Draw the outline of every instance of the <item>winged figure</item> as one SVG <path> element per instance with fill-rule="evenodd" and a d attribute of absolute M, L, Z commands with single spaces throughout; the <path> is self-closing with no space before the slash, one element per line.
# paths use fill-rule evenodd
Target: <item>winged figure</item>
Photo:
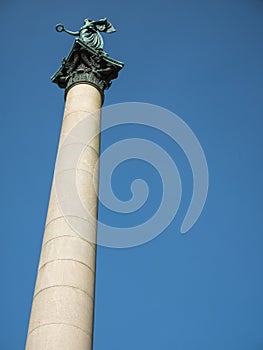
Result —
<path fill-rule="evenodd" d="M 103 39 L 100 33 L 101 32 L 111 33 L 116 31 L 112 24 L 105 18 L 97 21 L 94 21 L 88 18 L 87 17 L 84 21 L 84 25 L 80 28 L 80 30 L 75 32 L 71 31 L 68 30 L 64 28 L 64 25 L 60 24 L 56 25 L 56 30 L 59 32 L 63 32 L 63 31 L 71 35 L 75 36 L 79 36 L 80 41 L 84 44 L 96 50 L 103 50 Z"/>

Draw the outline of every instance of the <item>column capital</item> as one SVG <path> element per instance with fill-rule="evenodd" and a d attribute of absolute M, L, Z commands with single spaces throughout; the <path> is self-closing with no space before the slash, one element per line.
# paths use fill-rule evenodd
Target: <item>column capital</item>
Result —
<path fill-rule="evenodd" d="M 68 56 L 63 58 L 61 66 L 55 74 L 51 77 L 51 81 L 57 84 L 61 88 L 65 89 L 65 95 L 72 86 L 79 84 L 89 84 L 98 89 L 102 96 L 102 101 L 104 98 L 104 90 L 109 88 L 111 84 L 111 80 L 118 78 L 118 72 L 123 68 L 124 64 L 121 62 L 111 58 L 102 50 L 97 50 L 85 44 L 80 40 L 76 39 Z"/>

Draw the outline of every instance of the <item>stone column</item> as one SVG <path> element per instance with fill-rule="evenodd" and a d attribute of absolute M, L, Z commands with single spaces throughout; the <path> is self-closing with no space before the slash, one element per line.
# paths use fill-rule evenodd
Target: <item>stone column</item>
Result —
<path fill-rule="evenodd" d="M 39 265 L 33 300 L 26 346 L 26 350 L 92 350 L 94 297 L 96 250 L 96 245 L 75 231 L 69 224 L 59 204 L 55 181 L 53 181 Z M 95 133 L 99 134 L 100 126 L 100 110 L 103 100 L 103 90 L 109 87 L 112 79 L 116 78 L 123 64 L 110 58 L 105 54 L 88 47 L 78 40 L 76 40 L 68 57 L 64 59 L 61 67 L 52 78 L 53 82 L 66 89 L 66 101 L 58 152 L 63 152 L 63 142 L 72 129 L 84 118 L 90 118 L 87 127 L 93 129 Z M 95 175 L 95 186 L 99 185 L 95 170 L 95 165 L 99 157 L 99 135 L 86 148 L 81 160 L 80 166 L 76 173 L 79 195 L 82 199 L 85 207 L 96 217 L 97 213 L 97 194 L 93 179 Z M 96 226 L 92 222 L 86 226 L 90 232 L 86 235 L 96 237 Z M 62 188 L 63 192 L 67 193 L 68 188 Z M 76 171 L 76 169 L 68 169 L 65 171 Z M 67 147 L 75 147 L 73 143 Z M 82 219 L 76 217 L 76 221 Z"/>

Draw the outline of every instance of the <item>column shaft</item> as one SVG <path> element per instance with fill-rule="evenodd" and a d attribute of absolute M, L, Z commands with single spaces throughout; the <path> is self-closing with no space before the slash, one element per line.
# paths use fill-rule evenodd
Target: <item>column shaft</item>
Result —
<path fill-rule="evenodd" d="M 53 180 L 39 265 L 32 306 L 30 321 L 26 346 L 26 350 L 88 350 L 92 348 L 94 295 L 95 272 L 96 246 L 80 235 L 69 225 L 59 206 L 55 185 Z M 89 126 L 99 133 L 100 127 L 100 110 L 102 101 L 100 92 L 94 87 L 88 84 L 77 84 L 68 91 L 66 101 L 58 152 L 63 148 L 63 141 L 78 122 L 87 117 L 91 113 L 96 113 L 98 118 L 91 117 Z M 85 207 L 96 216 L 97 212 L 97 196 L 93 184 L 94 168 L 99 156 L 99 136 L 85 149 L 84 158 L 81 168 L 77 173 L 80 185 L 78 189 L 79 196 L 83 198 Z M 89 227 L 90 231 L 96 235 L 96 228 L 92 222 Z M 98 185 L 97 177 L 94 184 Z"/>

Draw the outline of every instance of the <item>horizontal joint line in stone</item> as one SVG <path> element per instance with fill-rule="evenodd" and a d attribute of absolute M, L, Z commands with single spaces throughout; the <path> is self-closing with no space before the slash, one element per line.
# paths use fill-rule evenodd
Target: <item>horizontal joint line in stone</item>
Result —
<path fill-rule="evenodd" d="M 46 246 L 49 242 L 54 240 L 57 239 L 64 237 L 70 237 L 80 239 L 84 241 L 90 245 L 93 249 L 96 249 L 95 243 L 92 243 L 84 238 L 80 236 L 66 235 L 62 235 L 60 236 L 54 237 L 48 240 L 43 243 L 42 247 Z"/>
<path fill-rule="evenodd" d="M 97 117 L 96 113 L 97 114 L 99 111 L 100 113 L 100 110 L 94 111 L 96 112 L 91 112 L 87 109 L 88 110 L 78 110 L 67 113 L 67 110 L 65 110 L 64 118 L 63 118 L 64 120 L 69 116 L 72 114 L 81 112 L 82 113 L 86 113 L 88 115 L 93 115 L 95 117 L 95 116 Z M 75 95 L 78 96 L 85 96 L 83 95 Z M 93 119 L 97 120 L 97 118 L 96 118 Z M 99 119 L 98 120 L 99 122 Z"/>
<path fill-rule="evenodd" d="M 99 152 L 92 146 L 88 143 L 80 142 L 76 142 L 68 143 L 65 145 L 63 145 L 64 140 L 59 148 L 59 152 L 63 151 L 63 146 L 64 148 L 66 147 L 74 145 L 82 145 L 87 146 L 84 148 L 89 148 L 93 150 L 97 156 L 98 157 L 100 156 Z M 94 136 L 90 141 L 91 142 L 94 138 L 95 137 L 100 134 L 98 134 Z"/>
<path fill-rule="evenodd" d="M 94 176 L 95 170 L 93 173 L 85 169 L 79 168 L 66 168 L 68 169 L 64 169 L 60 171 L 59 171 L 58 175 L 63 173 L 67 171 L 71 171 L 73 170 L 78 171 L 82 171 L 87 173 L 92 176 Z"/>
<path fill-rule="evenodd" d="M 63 218 L 69 226 L 70 227 L 72 226 L 67 222 L 67 218 L 75 218 L 80 219 L 84 221 L 89 224 L 90 224 L 94 226 L 95 230 L 96 229 L 96 225 L 93 225 L 93 224 L 93 223 L 89 221 L 84 218 L 78 216 L 72 215 L 61 215 L 63 216 L 59 216 L 51 220 L 45 225 L 45 229 L 53 222 L 59 219 L 62 219 Z M 74 229 L 72 229 L 75 233 L 79 235 L 79 233 L 74 231 Z M 95 218 L 94 221 L 97 221 Z"/>
<path fill-rule="evenodd" d="M 46 287 L 40 290 L 34 295 L 33 299 L 34 299 L 40 294 L 46 290 L 53 288 L 59 287 L 63 287 L 75 289 L 80 291 L 87 295 L 93 302 L 93 297 L 88 293 L 84 290 L 80 288 L 75 286 L 67 285 L 59 284 L 61 285 L 54 285 Z"/>
<path fill-rule="evenodd" d="M 89 337 L 93 336 L 91 335 L 93 334 L 86 332 L 88 331 L 83 330 L 82 328 L 72 324 L 70 324 L 63 322 L 53 322 L 49 323 L 46 323 L 38 326 L 29 331 L 28 334 L 29 335 L 36 330 L 42 327 L 53 325 L 63 325 L 76 328 L 80 330 L 84 333 Z"/>
<path fill-rule="evenodd" d="M 76 262 L 85 266 L 91 271 L 94 273 L 96 272 L 90 267 L 90 266 L 83 262 L 75 259 L 69 258 L 57 258 L 59 259 L 55 259 L 48 261 L 47 262 L 40 266 L 39 267 L 38 271 L 39 271 L 47 265 L 56 261 L 72 261 Z"/>

